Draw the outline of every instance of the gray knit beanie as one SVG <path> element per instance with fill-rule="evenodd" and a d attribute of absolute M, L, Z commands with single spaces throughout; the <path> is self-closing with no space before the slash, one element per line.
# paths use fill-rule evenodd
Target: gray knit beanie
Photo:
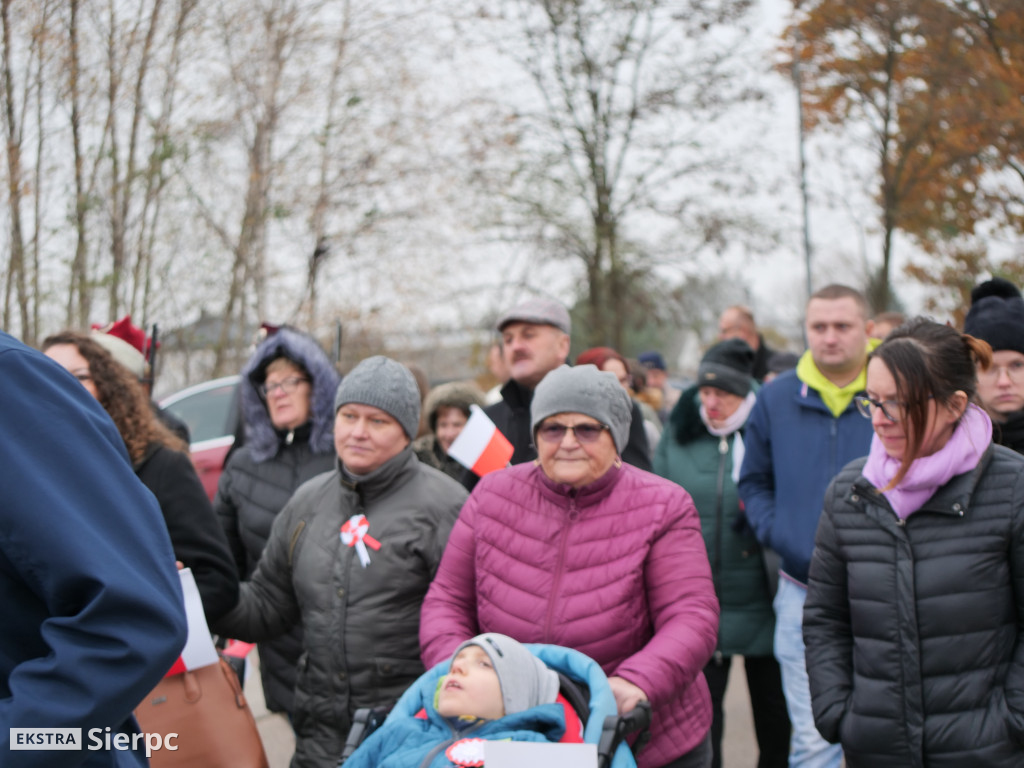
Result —
<path fill-rule="evenodd" d="M 337 390 L 335 401 L 335 413 L 343 405 L 350 403 L 363 404 L 381 409 L 397 420 L 410 440 L 415 438 L 418 431 L 421 405 L 419 389 L 411 372 L 402 364 L 383 356 L 375 356 L 363 360 L 344 377 Z"/>
<path fill-rule="evenodd" d="M 547 374 L 536 387 L 531 406 L 531 432 L 535 437 L 538 426 L 547 417 L 560 413 L 581 413 L 592 417 L 609 428 L 617 451 L 620 455 L 627 445 L 632 417 L 632 406 L 629 396 L 613 373 L 600 371 L 593 365 L 584 365 L 573 367 L 562 365 Z"/>
<path fill-rule="evenodd" d="M 453 657 L 464 648 L 471 645 L 479 646 L 486 652 L 498 677 L 506 716 L 555 701 L 559 691 L 559 680 L 557 675 L 523 645 L 512 638 L 498 633 L 484 633 L 464 642 L 457 648 Z"/>

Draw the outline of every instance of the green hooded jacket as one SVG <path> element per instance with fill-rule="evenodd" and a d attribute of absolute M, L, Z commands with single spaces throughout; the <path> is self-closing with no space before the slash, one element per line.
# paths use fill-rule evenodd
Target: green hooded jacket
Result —
<path fill-rule="evenodd" d="M 699 514 L 721 612 L 717 650 L 722 655 L 770 656 L 773 650 L 774 616 L 760 545 L 743 516 L 733 474 L 734 435 L 720 438 L 710 434 L 700 417 L 698 389 L 695 385 L 682 393 L 665 427 L 654 458 L 654 472 L 682 486 L 692 497 Z"/>

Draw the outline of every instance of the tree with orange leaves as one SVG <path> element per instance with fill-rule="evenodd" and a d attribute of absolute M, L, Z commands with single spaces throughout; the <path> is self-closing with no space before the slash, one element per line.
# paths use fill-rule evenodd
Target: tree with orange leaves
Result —
<path fill-rule="evenodd" d="M 805 85 L 801 95 L 809 129 L 854 123 L 865 126 L 878 164 L 877 196 L 883 240 L 881 265 L 872 283 L 869 299 L 876 310 L 887 308 L 892 296 L 890 276 L 894 232 L 899 229 L 915 238 L 929 253 L 961 267 L 978 248 L 972 240 L 982 222 L 1024 230 L 1019 187 L 1024 178 L 1022 155 L 1024 108 L 1018 96 L 1024 89 L 1024 47 L 1021 36 L 1024 23 L 1017 0 L 994 0 L 985 3 L 950 0 L 818 0 L 802 6 L 800 18 L 790 30 L 790 53 L 799 60 Z M 928 274 L 945 286 L 943 274 L 960 275 L 940 268 Z M 973 257 L 966 262 L 978 266 L 986 259 Z"/>

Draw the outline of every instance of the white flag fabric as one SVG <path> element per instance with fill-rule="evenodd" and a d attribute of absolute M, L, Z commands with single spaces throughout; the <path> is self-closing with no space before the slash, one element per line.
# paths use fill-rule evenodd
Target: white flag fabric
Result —
<path fill-rule="evenodd" d="M 513 446 L 479 406 L 472 404 L 470 417 L 463 429 L 449 448 L 448 455 L 480 476 L 506 467 L 514 452 Z"/>
<path fill-rule="evenodd" d="M 206 620 L 197 586 L 190 568 L 183 568 L 179 573 L 184 599 L 188 629 L 187 640 L 179 658 L 167 673 L 167 676 L 217 663 L 218 655 L 214 646 Z"/>

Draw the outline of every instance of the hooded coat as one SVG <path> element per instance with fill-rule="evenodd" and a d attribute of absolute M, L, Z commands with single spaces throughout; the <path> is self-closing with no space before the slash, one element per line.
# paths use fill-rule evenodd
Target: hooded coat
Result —
<path fill-rule="evenodd" d="M 710 434 L 700 417 L 698 387 L 694 386 L 683 393 L 673 410 L 654 459 L 655 472 L 679 484 L 690 493 L 698 512 L 721 610 L 717 650 L 725 655 L 771 656 L 773 648 L 774 614 L 760 546 L 750 527 L 746 525 L 733 476 L 734 435 L 720 438 Z"/>
<path fill-rule="evenodd" d="M 242 380 L 239 386 L 245 433 L 245 444 L 232 454 L 221 476 L 213 506 L 225 532 L 241 578 L 250 578 L 265 547 L 275 518 L 299 486 L 316 475 L 333 470 L 336 456 L 333 443 L 334 399 L 340 377 L 322 350 L 312 338 L 294 330 L 282 328 L 259 345 L 242 370 Z M 276 431 L 257 388 L 264 380 L 267 366 L 278 357 L 286 357 L 304 368 L 311 380 L 311 421 L 293 431 Z M 302 648 L 301 627 L 296 627 L 288 635 L 260 644 L 260 670 L 267 707 L 272 711 L 292 712 L 291 704 L 296 680 L 296 667 Z"/>
<path fill-rule="evenodd" d="M 461 464 L 447 455 L 442 449 L 436 437 L 436 431 L 438 412 L 441 408 L 457 408 L 469 417 L 470 405 L 484 406 L 484 395 L 474 384 L 467 382 L 451 382 L 434 387 L 426 398 L 423 409 L 430 431 L 413 442 L 413 448 L 421 462 L 439 469 L 455 479 L 459 480 L 465 468 Z"/>

